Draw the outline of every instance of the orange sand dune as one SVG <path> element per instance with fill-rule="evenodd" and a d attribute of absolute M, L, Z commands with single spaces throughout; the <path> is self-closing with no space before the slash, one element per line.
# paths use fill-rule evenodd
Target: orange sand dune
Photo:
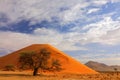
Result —
<path fill-rule="evenodd" d="M 62 70 L 58 73 L 68 73 L 83 74 L 96 74 L 97 72 L 91 69 L 77 61 L 71 57 L 67 55 L 61 51 L 60 51 L 52 46 L 48 44 L 34 44 L 30 46 L 29 46 L 17 51 L 7 55 L 0 58 L 0 69 L 2 69 L 5 65 L 10 64 L 14 64 L 12 65 L 18 66 L 18 62 L 19 56 L 20 53 L 26 51 L 38 51 L 43 48 L 45 48 L 49 51 L 51 52 L 51 57 L 55 59 L 58 59 L 60 62 L 62 66 L 63 70 Z"/>

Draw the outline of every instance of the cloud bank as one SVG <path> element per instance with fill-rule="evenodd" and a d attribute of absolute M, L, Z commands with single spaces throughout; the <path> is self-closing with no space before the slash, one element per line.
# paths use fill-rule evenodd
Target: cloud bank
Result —
<path fill-rule="evenodd" d="M 108 46 L 113 46 L 111 47 L 118 46 L 119 48 L 120 42 L 120 13 L 120 7 L 119 9 L 120 0 L 50 0 L 18 0 L 0 0 L 0 53 L 8 53 L 16 50 L 29 45 L 38 43 L 40 44 L 47 43 L 51 44 L 59 49 L 63 51 L 88 51 L 88 53 L 93 54 L 89 52 L 91 48 L 86 47 L 89 45 L 93 46 L 93 44 L 100 44 L 95 47 L 103 45 Z M 18 25 L 22 25 L 22 27 L 21 32 L 14 29 L 20 26 Z M 25 22 L 26 21 L 28 21 L 28 26 L 24 25 Z M 117 59 L 113 58 L 110 60 L 113 61 Z M 26 31 L 26 33 L 23 33 L 22 30 Z M 20 22 L 24 22 L 24 23 L 19 24 Z M 47 24 L 50 24 L 46 26 L 43 26 Z M 27 31 L 31 29 L 31 32 Z M 104 54 L 109 53 L 108 51 Z M 15 27 L 12 26 L 14 25 Z"/>

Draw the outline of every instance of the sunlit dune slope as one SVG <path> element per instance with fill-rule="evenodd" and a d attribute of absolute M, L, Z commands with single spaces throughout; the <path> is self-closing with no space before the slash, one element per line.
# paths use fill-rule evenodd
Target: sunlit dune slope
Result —
<path fill-rule="evenodd" d="M 17 51 L 7 55 L 0 58 L 0 69 L 2 69 L 5 65 L 12 64 L 16 66 L 17 68 L 18 64 L 18 60 L 21 52 L 28 51 L 34 51 L 36 52 L 43 48 L 46 48 L 50 53 L 51 51 L 51 58 L 56 59 L 58 59 L 60 62 L 62 66 L 60 66 L 64 69 L 59 72 L 60 73 L 68 73 L 83 74 L 96 74 L 97 72 L 91 69 L 77 61 L 71 57 L 67 55 L 61 51 L 60 51 L 52 46 L 48 44 L 34 44 L 30 46 L 29 46 Z"/>

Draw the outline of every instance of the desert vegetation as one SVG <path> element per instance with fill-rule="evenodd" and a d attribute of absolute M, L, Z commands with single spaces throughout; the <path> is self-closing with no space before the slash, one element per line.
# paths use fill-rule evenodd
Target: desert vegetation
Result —
<path fill-rule="evenodd" d="M 8 79 L 15 80 L 120 80 L 120 71 L 119 73 L 113 72 L 100 72 L 100 74 L 63 74 L 55 75 L 53 74 L 49 75 L 51 74 L 47 75 L 42 75 L 32 76 L 31 72 L 26 72 L 22 71 L 24 72 L 20 72 L 6 71 L 0 71 L 0 80 L 10 80 Z"/>
<path fill-rule="evenodd" d="M 44 48 L 45 49 L 40 49 L 40 51 L 38 52 L 28 51 L 30 52 L 24 52 L 20 53 L 19 61 L 20 65 L 20 69 L 26 70 L 27 69 L 33 69 L 33 76 L 36 76 L 38 72 L 38 69 L 40 71 L 41 69 L 41 73 L 43 71 L 50 71 L 54 72 L 62 70 L 61 65 L 59 61 L 60 60 L 54 59 L 53 58 L 50 62 L 51 54 L 48 50 Z"/>
<path fill-rule="evenodd" d="M 32 45 L 17 51 L 5 56 L 1 57 L 0 60 L 0 80 L 10 80 L 8 79 L 15 80 L 120 80 L 120 73 L 115 68 L 113 72 L 101 72 L 99 73 L 94 70 L 91 69 L 83 64 L 82 64 L 74 59 L 67 55 L 55 48 L 49 45 Z M 4 69 L 6 70 L 2 71 L 4 67 Z M 9 58 L 9 62 L 8 60 Z M 16 70 L 13 70 L 14 69 Z"/>
<path fill-rule="evenodd" d="M 15 66 L 13 64 L 9 64 L 5 66 L 3 70 L 6 71 L 15 71 Z"/>

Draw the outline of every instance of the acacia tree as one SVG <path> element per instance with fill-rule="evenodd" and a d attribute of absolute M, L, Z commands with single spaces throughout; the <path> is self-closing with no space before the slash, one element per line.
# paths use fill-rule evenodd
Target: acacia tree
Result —
<path fill-rule="evenodd" d="M 57 70 L 57 72 L 62 70 L 60 62 L 58 59 L 52 59 L 52 65 L 51 63 L 52 67 L 51 65 L 51 71 L 55 73 Z"/>
<path fill-rule="evenodd" d="M 42 49 L 38 52 L 22 52 L 20 56 L 19 61 L 21 65 L 20 68 L 29 68 L 33 69 L 33 76 L 37 75 L 38 69 L 44 70 L 48 69 L 48 66 L 47 66 L 49 58 L 50 58 L 50 55 L 51 53 L 45 49 Z"/>
<path fill-rule="evenodd" d="M 54 59 L 52 61 L 52 69 L 56 71 L 60 71 L 62 68 L 61 69 L 61 65 L 59 61 L 60 60 Z"/>

